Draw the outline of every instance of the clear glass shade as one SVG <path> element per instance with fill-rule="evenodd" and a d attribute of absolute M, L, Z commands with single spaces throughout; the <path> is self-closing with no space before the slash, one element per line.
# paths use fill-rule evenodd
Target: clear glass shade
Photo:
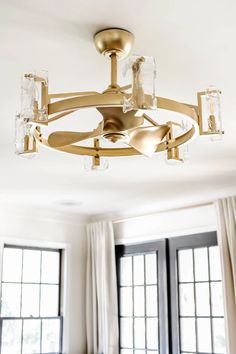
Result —
<path fill-rule="evenodd" d="M 123 72 L 128 84 L 132 83 L 132 94 L 124 98 L 123 111 L 126 112 L 135 109 L 156 109 L 157 105 L 156 104 L 155 90 L 156 76 L 156 63 L 154 57 L 140 56 L 131 56 L 126 63 Z"/>
<path fill-rule="evenodd" d="M 93 157 L 85 157 L 84 160 L 84 169 L 87 171 L 103 171 L 107 170 L 109 166 L 109 162 L 107 158 L 101 157 L 99 159 L 99 163 L 97 163 L 95 162 Z"/>
<path fill-rule="evenodd" d="M 222 134 L 222 122 L 221 111 L 220 92 L 217 88 L 213 86 L 209 86 L 206 90 L 204 95 L 201 95 L 201 109 L 202 113 L 201 115 L 202 123 L 201 121 L 202 127 L 202 132 L 205 133 L 221 136 Z"/>
<path fill-rule="evenodd" d="M 22 157 L 27 158 L 31 158 L 35 157 L 37 152 L 36 149 L 36 144 L 35 139 L 33 135 L 33 128 L 32 124 L 30 124 L 18 114 L 17 113 L 15 120 L 15 150 L 16 154 L 21 156 Z"/>
<path fill-rule="evenodd" d="M 26 158 L 31 158 L 35 156 L 36 152 L 36 144 L 35 139 L 32 133 L 32 126 L 31 122 L 37 121 L 37 123 L 43 122 L 47 121 L 48 117 L 47 112 L 47 107 L 43 101 L 43 95 L 48 85 L 48 75 L 46 71 L 41 71 L 41 72 L 26 74 L 23 76 L 21 84 L 21 95 L 20 112 L 16 115 L 15 120 L 15 142 L 16 154 Z"/>
<path fill-rule="evenodd" d="M 46 71 L 42 71 L 37 73 L 24 75 L 21 86 L 21 108 L 20 113 L 21 117 L 27 121 L 27 122 L 36 120 L 40 122 L 41 121 L 46 121 L 48 117 L 47 116 L 47 107 L 43 104 L 42 99 L 42 87 L 48 85 L 48 75 Z"/>

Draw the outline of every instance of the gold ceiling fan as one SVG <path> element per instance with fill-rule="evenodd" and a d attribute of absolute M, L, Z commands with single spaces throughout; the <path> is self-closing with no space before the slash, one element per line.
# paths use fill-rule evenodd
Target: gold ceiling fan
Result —
<path fill-rule="evenodd" d="M 199 135 L 222 135 L 220 108 L 220 91 L 213 87 L 198 93 L 198 105 L 185 104 L 165 98 L 156 97 L 155 92 L 156 66 L 154 58 L 142 56 L 133 56 L 127 61 L 126 69 L 131 75 L 131 81 L 126 86 L 120 87 L 117 82 L 117 61 L 129 56 L 135 38 L 132 33 L 124 29 L 110 28 L 96 33 L 94 37 L 95 46 L 99 52 L 111 60 L 111 82 L 107 89 L 101 93 L 93 92 L 79 92 L 52 94 L 48 94 L 48 81 L 46 73 L 36 74 L 25 74 L 22 86 L 21 112 L 16 116 L 16 152 L 22 156 L 31 156 L 36 153 L 39 144 L 57 150 L 80 155 L 88 155 L 92 157 L 92 168 L 100 167 L 100 159 L 106 156 L 112 157 L 119 156 L 130 156 L 142 154 L 150 157 L 153 153 L 166 150 L 168 160 L 181 161 L 179 154 L 179 146 L 189 143 L 194 138 Z M 94 107 L 103 118 L 95 129 L 87 132 L 67 131 L 55 131 L 47 137 L 43 135 L 41 131 L 43 127 L 80 109 Z M 162 125 L 148 115 L 151 110 L 155 110 L 158 108 L 181 114 L 186 123 L 179 136 L 174 136 L 174 126 L 181 128 L 180 123 L 169 120 Z M 93 147 L 79 146 L 78 143 L 88 139 L 94 139 Z M 102 147 L 103 139 L 114 143 L 114 147 L 108 148 Z M 116 142 L 123 142 L 128 146 L 123 148 L 116 147 Z"/>

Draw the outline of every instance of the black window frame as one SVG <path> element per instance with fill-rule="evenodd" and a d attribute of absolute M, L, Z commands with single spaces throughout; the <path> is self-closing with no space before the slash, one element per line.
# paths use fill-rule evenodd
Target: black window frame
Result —
<path fill-rule="evenodd" d="M 62 271 L 63 253 L 63 249 L 59 248 L 53 248 L 33 246 L 27 246 L 5 243 L 7 244 L 3 244 L 3 253 L 6 248 L 26 250 L 46 251 L 58 253 L 59 255 L 59 273 L 58 284 L 58 316 L 40 316 L 40 312 L 38 317 L 30 317 L 20 316 L 12 316 L 8 317 L 4 316 L 1 316 L 1 307 L 0 310 L 0 352 L 1 354 L 2 342 L 2 336 L 3 320 L 22 320 L 21 347 L 21 353 L 23 346 L 22 347 L 23 340 L 23 329 L 24 321 L 31 320 L 41 320 L 40 326 L 41 328 L 40 333 L 40 351 L 42 346 L 42 320 L 51 320 L 55 319 L 59 320 L 60 324 L 59 352 L 60 353 L 49 353 L 52 354 L 62 354 L 63 350 L 63 317 L 61 313 L 61 306 L 62 298 L 61 300 L 62 292 Z M 23 282 L 21 277 L 21 282 L 3 282 L 1 274 L 0 292 L 2 292 L 2 284 L 6 283 L 19 284 L 22 286 L 24 284 L 35 284 L 28 282 Z M 40 278 L 40 283 L 36 283 L 40 285 L 42 284 L 50 284 L 54 285 L 54 283 L 42 283 Z M 41 274 L 42 261 L 40 259 L 40 272 Z M 41 294 L 41 290 L 39 293 L 39 304 L 41 300 L 40 298 Z M 24 253 L 23 251 L 22 258 L 22 267 L 23 265 L 23 261 Z M 3 263 L 0 271 L 3 273 Z"/>
<path fill-rule="evenodd" d="M 157 240 L 157 241 L 139 244 L 129 245 L 116 245 L 116 262 L 117 276 L 118 298 L 118 313 L 120 313 L 120 302 L 119 295 L 120 281 L 119 273 L 120 275 L 119 266 L 120 258 L 124 256 L 134 256 L 142 254 L 155 253 L 157 254 L 158 287 L 158 318 L 162 325 L 163 326 L 159 326 L 159 343 L 160 353 L 164 353 L 169 354 L 168 348 L 169 348 L 168 344 L 169 340 L 168 335 L 168 324 L 166 320 L 168 316 L 167 315 L 168 310 L 166 294 L 167 280 L 166 255 L 166 240 Z M 160 302 L 163 306 L 159 306 Z M 119 348 L 120 346 L 120 338 L 119 340 Z M 120 320 L 119 325 L 120 327 Z"/>
<path fill-rule="evenodd" d="M 172 347 L 172 354 L 177 354 L 181 353 L 180 342 L 179 310 L 179 306 L 178 273 L 178 251 L 180 250 L 189 249 L 193 248 L 193 249 L 205 247 L 217 246 L 217 232 L 209 232 L 200 234 L 177 237 L 170 239 L 168 243 L 169 255 L 169 262 L 171 278 L 171 281 L 169 285 L 170 293 L 170 310 L 171 318 L 170 316 L 171 327 L 171 342 L 175 344 Z"/>
<path fill-rule="evenodd" d="M 119 296 L 120 282 L 120 272 L 119 268 L 120 258 L 126 255 L 136 255 L 157 252 L 158 275 L 158 304 L 159 308 L 158 315 L 161 324 L 159 327 L 159 354 L 180 354 L 180 343 L 179 308 L 178 270 L 178 251 L 181 250 L 186 249 L 216 246 L 218 245 L 216 231 L 210 231 L 196 234 L 192 234 L 184 236 L 171 237 L 167 239 L 160 239 L 150 242 L 116 246 L 116 260 L 117 278 L 118 300 L 118 306 L 119 320 L 120 318 L 120 301 Z"/>

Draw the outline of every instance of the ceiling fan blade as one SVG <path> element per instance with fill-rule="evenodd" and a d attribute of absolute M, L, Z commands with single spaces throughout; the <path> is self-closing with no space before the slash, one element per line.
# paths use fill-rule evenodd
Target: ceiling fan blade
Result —
<path fill-rule="evenodd" d="M 54 132 L 49 136 L 48 141 L 49 145 L 54 148 L 61 147 L 68 145 L 70 145 L 80 141 L 99 136 L 102 132 L 103 128 L 103 122 L 100 122 L 97 128 L 92 131 L 88 132 L 80 132 L 60 131 Z"/>
<path fill-rule="evenodd" d="M 129 132 L 129 139 L 128 144 L 142 154 L 149 157 L 153 155 L 153 154 L 156 150 L 157 146 L 163 139 L 165 137 L 169 130 L 169 126 L 167 125 L 162 125 L 158 127 L 154 126 L 150 127 L 139 127 Z"/>

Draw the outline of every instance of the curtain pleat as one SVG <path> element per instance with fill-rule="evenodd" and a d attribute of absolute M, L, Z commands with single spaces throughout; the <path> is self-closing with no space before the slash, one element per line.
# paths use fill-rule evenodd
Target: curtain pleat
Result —
<path fill-rule="evenodd" d="M 236 197 L 230 197 L 224 199 L 218 200 L 216 204 L 218 219 L 218 241 L 221 257 L 223 290 L 225 309 L 225 322 L 226 328 L 227 348 L 228 346 L 227 354 L 236 354 Z"/>
<path fill-rule="evenodd" d="M 118 316 L 117 293 L 116 267 L 115 256 L 115 245 L 114 240 L 113 227 L 111 222 L 99 222 L 87 225 L 87 260 L 86 283 L 86 322 L 87 344 L 87 354 L 118 354 Z"/>

